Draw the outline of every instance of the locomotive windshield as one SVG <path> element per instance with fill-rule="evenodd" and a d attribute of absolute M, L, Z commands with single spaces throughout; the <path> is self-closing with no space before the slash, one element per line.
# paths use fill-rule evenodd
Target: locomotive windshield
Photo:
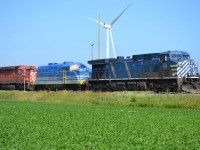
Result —
<path fill-rule="evenodd" d="M 177 54 L 171 54 L 170 57 L 171 60 L 176 61 L 180 61 L 190 59 L 190 56 L 189 55 Z"/>
<path fill-rule="evenodd" d="M 85 65 L 81 64 L 80 64 L 79 68 L 87 68 Z"/>
<path fill-rule="evenodd" d="M 34 72 L 34 69 L 26 69 L 26 72 Z"/>
<path fill-rule="evenodd" d="M 189 55 L 183 55 L 183 60 L 187 60 L 191 58 L 190 57 Z"/>

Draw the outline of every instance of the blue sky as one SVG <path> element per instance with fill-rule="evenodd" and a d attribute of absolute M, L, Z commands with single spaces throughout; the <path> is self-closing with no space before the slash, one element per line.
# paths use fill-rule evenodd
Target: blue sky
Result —
<path fill-rule="evenodd" d="M 100 12 L 101 16 L 101 21 L 110 23 L 117 16 L 133 1 L 131 0 L 83 0 L 74 0 L 72 1 L 66 0 L 0 0 L 0 66 L 21 65 L 33 65 L 38 66 L 45 65 L 50 62 L 56 62 L 60 63 L 66 61 L 70 61 L 81 62 L 85 64 L 91 59 L 91 44 L 94 43 L 94 58 L 97 58 L 98 39 L 97 38 L 98 24 L 83 17 L 86 16 L 97 19 Z M 134 0 L 133 5 L 125 12 L 112 28 L 113 36 L 117 56 L 130 56 L 134 54 L 157 52 L 161 52 L 169 50 L 181 50 L 189 52 L 192 58 L 200 64 L 200 0 Z M 106 34 L 105 29 L 101 28 L 101 59 L 106 57 L 105 47 L 106 43 Z"/>

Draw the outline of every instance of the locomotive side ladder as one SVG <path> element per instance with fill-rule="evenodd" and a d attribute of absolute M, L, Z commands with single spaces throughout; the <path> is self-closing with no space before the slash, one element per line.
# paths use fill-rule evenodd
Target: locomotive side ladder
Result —
<path fill-rule="evenodd" d="M 66 84 L 66 70 L 63 70 L 63 84 Z"/>

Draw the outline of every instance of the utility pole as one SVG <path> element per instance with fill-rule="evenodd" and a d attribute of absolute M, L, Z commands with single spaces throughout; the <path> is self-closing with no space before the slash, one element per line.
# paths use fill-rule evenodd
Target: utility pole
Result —
<path fill-rule="evenodd" d="M 93 61 L 93 50 L 94 44 L 92 42 L 91 47 L 91 55 Z"/>
<path fill-rule="evenodd" d="M 26 84 L 25 79 L 26 81 L 26 75 L 25 70 L 24 68 L 24 72 L 22 76 L 23 76 L 24 80 L 24 93 L 26 91 L 26 87 L 25 82 Z"/>

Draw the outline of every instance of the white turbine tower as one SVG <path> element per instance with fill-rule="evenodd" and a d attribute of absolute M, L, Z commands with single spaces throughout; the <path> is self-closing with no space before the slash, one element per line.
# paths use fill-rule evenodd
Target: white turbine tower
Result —
<path fill-rule="evenodd" d="M 106 23 L 104 23 L 100 22 L 100 23 L 102 26 L 102 27 L 106 29 L 106 58 L 109 58 L 109 36 L 111 41 L 114 57 L 116 58 L 116 54 L 114 45 L 112 33 L 112 29 L 111 29 L 112 27 L 115 23 L 121 16 L 130 6 L 131 4 L 132 6 L 133 1 L 132 3 L 127 6 L 124 11 L 121 12 L 110 24 Z M 99 23 L 99 21 L 88 17 L 85 17 L 91 20 L 97 22 L 95 23 Z"/>

